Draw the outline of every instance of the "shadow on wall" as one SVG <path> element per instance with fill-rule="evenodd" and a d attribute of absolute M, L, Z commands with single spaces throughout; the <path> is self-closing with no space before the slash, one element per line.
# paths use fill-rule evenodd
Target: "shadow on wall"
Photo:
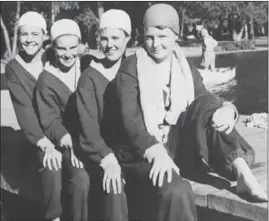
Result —
<path fill-rule="evenodd" d="M 1 189 L 1 221 L 20 221 L 24 220 L 31 221 L 35 221 L 40 220 L 39 210 L 37 204 L 24 199 L 24 198 L 18 195 L 10 193 L 11 192 Z"/>
<path fill-rule="evenodd" d="M 268 51 L 254 51 L 252 52 L 243 52 L 235 54 L 227 54 L 217 55 L 216 60 L 216 67 L 224 67 L 236 65 L 236 72 L 235 83 L 227 84 L 224 90 L 219 90 L 215 93 L 218 95 L 229 101 L 232 101 L 236 106 L 240 114 L 249 115 L 254 114 L 252 113 L 268 112 Z M 201 58 L 189 58 L 194 61 L 196 64 L 198 68 L 201 62 Z"/>
<path fill-rule="evenodd" d="M 15 194 L 18 194 L 26 199 L 31 201 L 35 201 L 38 199 L 40 191 L 38 189 L 36 183 L 37 172 L 33 168 L 34 161 L 30 160 L 35 158 L 31 155 L 31 145 L 26 139 L 23 133 L 19 130 L 15 130 L 10 127 L 1 127 L 1 189 L 8 191 Z"/>

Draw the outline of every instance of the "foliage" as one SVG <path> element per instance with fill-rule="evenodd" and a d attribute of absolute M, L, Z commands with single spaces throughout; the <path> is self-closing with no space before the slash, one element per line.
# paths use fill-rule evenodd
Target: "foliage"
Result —
<path fill-rule="evenodd" d="M 137 29 L 141 28 L 143 15 L 148 6 L 157 2 L 105 2 L 92 2 L 70 1 L 50 1 L 32 2 L 26 1 L 21 3 L 21 14 L 25 13 L 26 11 L 33 10 L 42 14 L 46 20 L 48 25 L 48 30 L 55 20 L 63 18 L 69 18 L 77 21 L 81 29 L 84 43 L 88 42 L 91 49 L 96 46 L 95 32 L 96 32 L 98 24 L 98 18 L 104 9 L 115 8 L 123 9 L 129 14 L 132 19 L 132 24 L 135 35 L 137 35 Z M 240 25 L 244 24 L 245 21 L 251 24 L 250 28 L 253 34 L 253 25 L 260 27 L 268 21 L 268 2 L 255 2 L 237 1 L 233 2 L 227 1 L 197 1 L 195 2 L 183 1 L 168 2 L 175 7 L 179 14 L 181 30 L 181 38 L 183 35 L 183 31 L 184 23 L 189 24 L 199 22 L 203 24 L 210 29 L 218 26 L 223 19 L 235 14 L 240 15 Z M 17 7 L 16 2 L 1 2 L 1 17 L 5 26 L 11 42 L 13 41 L 14 29 L 16 22 L 16 11 Z M 8 47 L 2 47 L 2 41 L 1 43 L 1 55 L 3 55 L 3 51 Z M 134 39 L 130 43 L 137 41 L 138 37 L 134 35 Z M 1 37 L 3 40 L 3 33 L 1 33 Z M 1 25 L 2 31 L 4 27 Z"/>
<path fill-rule="evenodd" d="M 95 15 L 91 9 L 92 4 L 87 2 L 65 1 L 49 1 L 45 2 L 20 2 L 21 10 L 18 11 L 18 7 L 16 6 L 17 2 L 7 2 L 1 3 L 1 28 L 3 32 L 1 37 L 7 37 L 8 39 L 5 43 L 5 48 L 1 41 L 1 57 L 4 53 L 6 56 L 5 50 L 9 48 L 10 42 L 14 41 L 13 42 L 13 46 L 11 50 L 8 50 L 15 52 L 17 47 L 17 37 L 16 23 L 19 17 L 24 13 L 31 10 L 41 13 L 44 17 L 47 23 L 49 31 L 51 26 L 54 21 L 63 18 L 68 18 L 73 19 L 78 22 L 81 29 L 84 42 L 92 42 L 95 46 L 95 32 L 97 28 L 98 20 Z"/>
<path fill-rule="evenodd" d="M 216 51 L 228 51 L 245 50 L 251 50 L 255 49 L 255 41 L 249 40 L 241 40 L 243 41 L 233 42 L 232 41 L 226 42 L 219 42 L 219 46 L 217 46 Z"/>
<path fill-rule="evenodd" d="M 265 24 L 268 20 L 268 2 L 252 2 L 238 1 L 234 2 L 226 1 L 212 1 L 208 2 L 206 1 L 194 2 L 190 2 L 184 1 L 186 2 L 170 2 L 177 10 L 182 21 L 183 19 L 185 24 L 194 23 L 200 21 L 203 25 L 209 29 L 213 29 L 219 26 L 224 18 L 229 19 L 232 24 L 231 28 L 233 32 L 240 33 L 240 27 L 247 21 L 250 25 L 250 35 L 253 39 L 254 35 L 254 25 L 260 27 Z M 239 19 L 236 24 L 233 20 L 233 15 L 238 15 Z M 183 32 L 181 30 L 181 38 Z"/>
<path fill-rule="evenodd" d="M 17 0 L 16 5 L 15 20 L 15 22 L 13 32 L 13 36 L 12 43 L 11 45 L 10 35 L 7 27 L 3 19 L 2 14 L 0 16 L 1 20 L 1 28 L 3 32 L 3 35 L 5 43 L 7 50 L 5 54 L 6 58 L 9 60 L 13 58 L 16 55 L 17 51 L 17 46 L 18 30 L 18 26 L 17 22 L 20 16 L 21 8 L 21 2 Z M 1 50 L 1 55 L 2 55 L 4 51 Z M 2 13 L 2 11 L 0 12 Z"/>
<path fill-rule="evenodd" d="M 82 35 L 82 40 L 83 42 L 87 42 L 91 48 L 94 48 L 96 45 L 96 32 L 98 28 L 98 19 L 90 8 L 85 8 L 83 12 L 79 13 L 78 14 L 74 19 L 79 25 L 81 29 Z"/>
<path fill-rule="evenodd" d="M 255 41 L 249 40 L 242 40 L 244 41 L 236 42 L 236 44 L 239 48 L 243 50 L 250 49 L 255 49 Z"/>
<path fill-rule="evenodd" d="M 209 22 L 213 20 L 221 19 L 227 17 L 231 14 L 238 14 L 242 19 L 249 19 L 252 15 L 255 22 L 259 24 L 265 23 L 268 19 L 268 2 L 252 2 L 238 1 L 234 2 L 226 1 L 210 1 L 188 2 L 170 2 L 178 11 L 180 16 L 183 9 L 186 11 L 185 16 L 186 21 L 199 20 L 206 22 Z"/>
<path fill-rule="evenodd" d="M 238 50 L 235 43 L 234 42 L 230 42 L 228 43 L 227 43 L 217 46 L 215 50 L 218 51 L 233 51 Z"/>

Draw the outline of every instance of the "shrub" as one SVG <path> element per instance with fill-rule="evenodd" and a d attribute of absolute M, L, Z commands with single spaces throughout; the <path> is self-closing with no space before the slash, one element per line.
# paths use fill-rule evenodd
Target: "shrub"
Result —
<path fill-rule="evenodd" d="M 229 42 L 219 42 L 219 46 L 216 49 L 216 51 L 230 51 L 243 50 L 247 50 L 251 49 L 251 50 L 255 49 L 255 41 L 247 40 L 241 40 L 243 41 Z"/>
<path fill-rule="evenodd" d="M 248 40 L 244 40 L 242 41 L 236 42 L 236 44 L 240 49 L 244 50 L 251 49 L 255 49 L 255 41 Z"/>
<path fill-rule="evenodd" d="M 239 49 L 237 48 L 235 43 L 234 42 L 230 42 L 230 43 L 225 44 L 221 46 L 220 46 L 222 51 L 234 51 Z"/>

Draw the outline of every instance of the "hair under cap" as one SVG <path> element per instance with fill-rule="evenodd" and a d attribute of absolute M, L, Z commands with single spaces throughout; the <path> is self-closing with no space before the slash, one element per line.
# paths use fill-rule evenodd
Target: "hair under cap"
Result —
<path fill-rule="evenodd" d="M 50 33 L 51 35 L 52 41 L 53 41 L 59 37 L 63 35 L 74 35 L 81 39 L 81 32 L 79 27 L 77 23 L 74 21 L 70 19 L 62 19 L 57 21 L 52 25 Z"/>
<path fill-rule="evenodd" d="M 152 27 L 162 26 L 170 28 L 174 33 L 179 34 L 179 19 L 177 11 L 170 5 L 162 3 L 158 4 L 155 4 L 149 7 L 146 11 L 144 16 L 143 23 L 145 28 Z"/>
<path fill-rule="evenodd" d="M 116 9 L 110 9 L 102 14 L 102 15 L 99 22 L 99 30 L 110 27 L 113 28 L 118 28 L 123 30 L 129 34 L 130 36 L 131 32 L 131 21 L 129 16 L 125 11 Z"/>
<path fill-rule="evenodd" d="M 47 33 L 47 27 L 46 22 L 43 16 L 40 14 L 34 11 L 29 11 L 25 13 L 20 17 L 20 18 L 18 22 L 18 27 L 20 28 L 21 26 L 28 25 L 40 28 L 46 33 Z"/>

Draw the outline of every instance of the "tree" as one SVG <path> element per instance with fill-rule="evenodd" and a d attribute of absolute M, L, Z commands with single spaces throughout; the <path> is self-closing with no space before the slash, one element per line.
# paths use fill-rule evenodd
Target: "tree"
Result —
<path fill-rule="evenodd" d="M 101 1 L 97 1 L 97 6 L 98 14 L 98 18 L 99 20 L 101 16 L 104 12 L 104 3 Z"/>
<path fill-rule="evenodd" d="M 16 22 L 14 30 L 13 39 L 12 56 L 16 56 L 15 55 L 17 52 L 17 47 L 18 31 L 18 21 L 20 17 L 21 5 L 22 4 L 18 1 L 17 0 L 17 5 L 16 18 Z"/>
<path fill-rule="evenodd" d="M 56 18 L 60 11 L 62 9 L 66 10 L 79 9 L 79 5 L 78 2 L 74 1 L 52 1 L 51 3 L 50 1 L 51 7 L 50 6 L 51 10 L 51 24 L 53 24 L 54 23 Z"/>
<path fill-rule="evenodd" d="M 133 30 L 140 29 L 142 26 L 143 15 L 145 11 L 151 4 L 155 4 L 155 2 L 123 2 L 119 1 L 113 2 L 99 1 L 95 2 L 65 1 L 55 1 L 29 2 L 1 2 L 1 12 L 0 16 L 1 22 L 1 28 L 3 32 L 3 36 L 5 47 L 1 47 L 1 55 L 3 50 L 7 51 L 6 55 L 13 57 L 17 50 L 17 38 L 18 29 L 17 22 L 20 15 L 30 10 L 36 11 L 42 14 L 46 20 L 49 28 L 54 21 L 61 18 L 68 18 L 73 19 L 78 22 L 82 32 L 82 36 L 84 41 L 93 42 L 92 47 L 95 43 L 95 32 L 98 27 L 98 21 L 101 14 L 106 10 L 113 8 L 117 8 L 125 10 L 130 15 L 132 22 Z M 223 19 L 233 14 L 237 14 L 241 17 L 237 23 L 238 29 L 234 24 L 232 31 L 236 37 L 244 36 L 243 31 L 249 29 L 249 36 L 245 34 L 245 38 L 254 37 L 254 27 L 262 27 L 268 20 L 268 2 L 244 2 L 240 1 L 234 2 L 214 2 L 204 2 L 200 1 L 196 2 L 183 1 L 181 2 L 169 2 L 177 9 L 180 20 L 180 35 L 182 38 L 184 31 L 184 25 L 194 23 L 199 21 L 207 27 L 217 27 Z M 247 22 L 248 26 L 245 25 Z"/>
<path fill-rule="evenodd" d="M 8 31 L 6 26 L 4 22 L 3 23 L 2 15 L 1 17 L 1 29 L 3 30 L 5 42 L 6 48 L 7 48 L 8 56 L 11 56 L 12 52 L 10 44 L 10 39 Z"/>
<path fill-rule="evenodd" d="M 20 16 L 21 6 L 21 2 L 19 1 L 17 1 L 16 6 L 16 12 L 15 16 L 16 20 L 13 35 L 13 39 L 12 48 L 11 46 L 11 42 L 9 33 L 6 25 L 5 24 L 4 20 L 3 19 L 1 14 L 1 28 L 4 34 L 5 43 L 7 50 L 7 59 L 11 59 L 16 56 L 17 50 L 17 46 L 18 30 L 18 26 L 17 22 L 18 22 Z M 1 12 L 2 14 L 2 11 Z"/>
<path fill-rule="evenodd" d="M 83 42 L 87 42 L 91 48 L 96 48 L 97 45 L 96 32 L 98 28 L 98 19 L 91 9 L 90 7 L 85 7 L 85 8 L 82 12 L 82 9 L 74 19 L 79 25 L 81 30 L 82 36 L 82 40 Z M 87 4 L 86 1 L 85 4 Z"/>

